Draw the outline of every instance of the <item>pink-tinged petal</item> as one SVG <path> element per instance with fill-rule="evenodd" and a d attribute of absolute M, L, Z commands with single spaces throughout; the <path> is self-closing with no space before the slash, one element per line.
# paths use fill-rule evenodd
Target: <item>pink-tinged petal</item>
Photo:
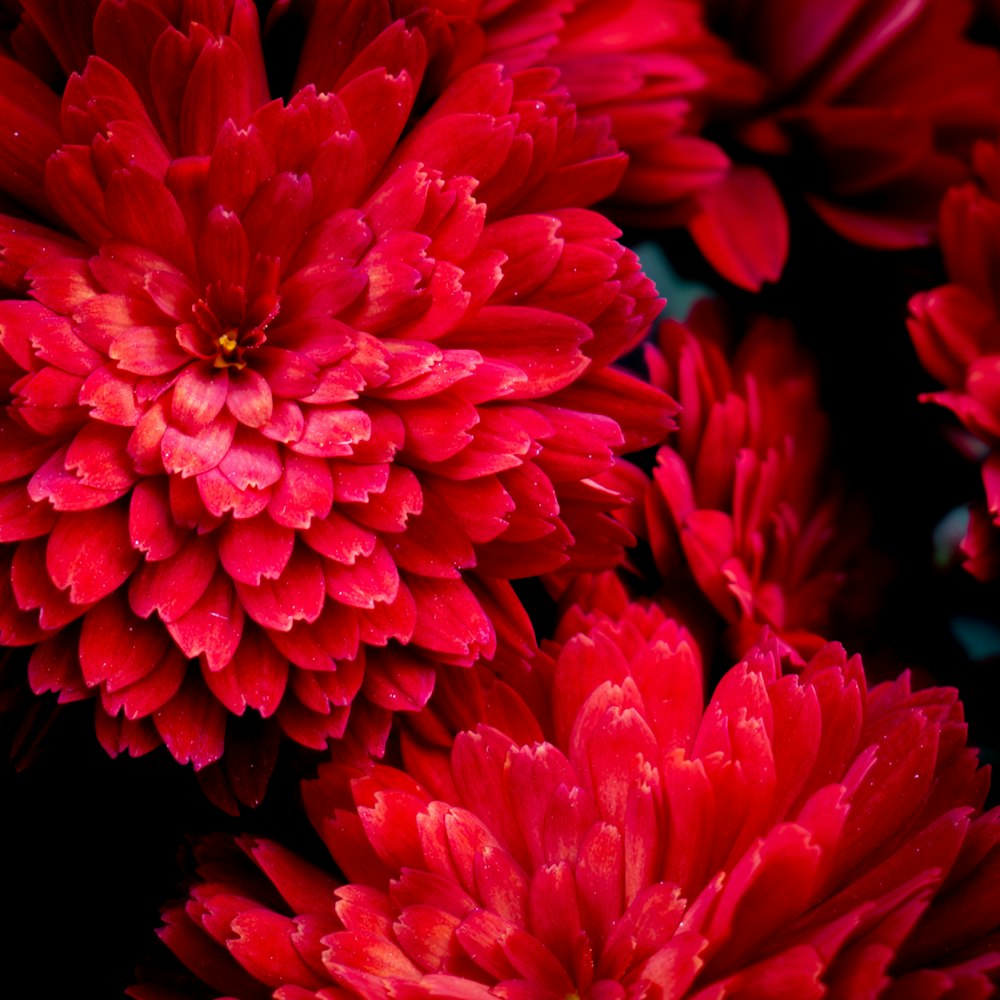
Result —
<path fill-rule="evenodd" d="M 127 752 L 132 756 L 140 756 L 162 745 L 162 741 L 151 722 L 146 719 L 133 720 L 123 717 L 114 718 L 102 711 L 96 711 L 95 716 L 95 734 L 101 745 L 110 756 L 114 757 L 121 753 Z"/>
<path fill-rule="evenodd" d="M 297 546 L 281 576 L 277 580 L 263 579 L 257 587 L 235 580 L 236 591 L 247 613 L 262 626 L 282 632 L 288 631 L 297 620 L 315 621 L 322 611 L 325 594 L 323 569 L 320 558 L 308 548 Z"/>
<path fill-rule="evenodd" d="M 191 534 L 175 552 L 158 561 L 146 561 L 133 576 L 129 588 L 129 602 L 134 612 L 143 618 L 148 618 L 155 610 L 164 622 L 174 621 L 192 608 L 205 592 L 215 573 L 218 562 L 216 547 L 207 537 Z"/>
<path fill-rule="evenodd" d="M 90 696 L 79 670 L 76 648 L 76 630 L 65 630 L 50 638 L 42 637 L 33 651 L 28 664 L 28 681 L 36 695 L 52 691 L 58 693 L 60 703 L 70 703 Z"/>
<path fill-rule="evenodd" d="M 658 785 L 656 774 L 636 772 L 635 755 L 640 754 L 643 760 L 654 760 L 657 752 L 655 735 L 636 708 L 603 705 L 597 718 L 589 712 L 593 701 L 589 700 L 577 717 L 571 739 L 572 748 L 581 740 L 586 758 L 578 761 L 575 751 L 571 757 L 582 777 L 588 773 L 593 787 L 592 794 L 602 819 L 613 823 L 632 837 L 648 833 L 638 821 L 635 813 L 637 796 Z M 627 901 L 631 902 L 632 894 L 627 893 Z"/>
<path fill-rule="evenodd" d="M 15 387 L 20 419 L 36 432 L 57 438 L 70 434 L 78 428 L 84 414 L 77 401 L 81 380 L 78 376 L 63 372 L 53 367 L 44 367 L 18 380 Z"/>
<path fill-rule="evenodd" d="M 282 477 L 282 461 L 277 446 L 272 442 L 239 426 L 235 430 L 233 442 L 225 456 L 219 464 L 218 470 L 240 490 L 246 490 L 251 488 L 264 489 L 277 483 Z"/>
<path fill-rule="evenodd" d="M 481 970 L 491 977 L 502 980 L 516 978 L 517 971 L 509 956 L 506 941 L 516 929 L 498 916 L 483 909 L 476 909 L 465 918 L 456 933 L 463 949 Z"/>
<path fill-rule="evenodd" d="M 333 477 L 327 460 L 287 452 L 284 456 L 283 474 L 274 491 L 267 512 L 276 523 L 292 528 L 308 529 L 315 518 L 324 519 L 331 513 L 334 493 Z"/>
<path fill-rule="evenodd" d="M 0 485 L 0 542 L 13 542 L 39 537 L 48 533 L 58 521 L 58 514 L 51 504 L 45 501 L 39 502 L 32 499 L 23 481 Z"/>
<path fill-rule="evenodd" d="M 161 939 L 176 954 L 192 966 L 203 970 L 207 979 L 212 982 L 214 988 L 223 994 L 252 996 L 258 985 L 235 961 L 227 952 L 223 945 L 205 933 L 204 926 L 178 905 L 164 912 L 164 926 L 157 931 Z M 155 993 L 148 1000 L 165 1000 L 162 996 Z"/>
<path fill-rule="evenodd" d="M 496 637 L 493 627 L 469 587 L 461 580 L 438 579 L 426 580 L 419 577 L 409 577 L 408 583 L 417 607 L 417 620 L 412 639 L 415 644 L 440 653 L 459 657 L 478 656 L 491 657 L 495 651 Z"/>
<path fill-rule="evenodd" d="M 420 977 L 420 971 L 397 946 L 370 932 L 356 931 L 346 931 L 328 936 L 326 940 L 328 949 L 324 954 L 324 963 L 336 980 L 357 991 L 364 997 L 378 995 L 375 989 L 388 978 L 395 982 L 417 981 Z"/>
<path fill-rule="evenodd" d="M 462 346 L 477 348 L 487 357 L 514 365 L 526 374 L 528 380 L 511 391 L 510 398 L 525 399 L 551 394 L 568 385 L 580 375 L 589 363 L 579 347 L 593 336 L 591 330 L 578 320 L 552 312 L 524 307 L 493 306 L 482 309 L 475 319 L 460 329 Z"/>
<path fill-rule="evenodd" d="M 381 540 L 376 538 L 369 555 L 357 550 L 348 564 L 324 559 L 323 566 L 327 594 L 334 600 L 356 608 L 373 608 L 376 603 L 391 602 L 395 599 L 400 583 L 398 570 L 387 547 Z M 325 527 L 330 522 L 321 522 Z"/>
<path fill-rule="evenodd" d="M 0 342 L 12 357 L 21 358 L 22 367 L 28 367 L 29 356 L 17 348 L 15 341 L 21 342 L 26 348 L 29 344 L 33 355 L 70 373 L 85 376 L 101 363 L 101 355 L 81 340 L 68 320 L 34 301 L 4 301 L 0 306 Z"/>
<path fill-rule="evenodd" d="M 155 475 L 164 471 L 161 458 L 161 447 L 163 436 L 167 428 L 165 407 L 161 401 L 157 401 L 139 419 L 129 440 L 128 451 L 135 463 L 136 471 L 146 475 Z"/>
<path fill-rule="evenodd" d="M 411 515 L 418 514 L 423 510 L 423 500 L 418 477 L 410 469 L 395 463 L 386 470 L 388 475 L 383 485 L 379 484 L 368 494 L 363 497 L 366 502 L 348 508 L 352 516 L 361 523 L 377 531 L 391 534 L 405 530 Z M 338 468 L 334 483 L 335 497 L 339 499 L 353 498 L 348 473 L 350 467 L 343 465 Z M 368 470 L 356 470 L 363 473 Z"/>
<path fill-rule="evenodd" d="M 265 515 L 246 520 L 231 519 L 223 528 L 218 543 L 219 560 L 233 579 L 253 586 L 259 585 L 263 576 L 273 580 L 282 574 L 292 554 L 295 538 L 295 531 L 278 524 Z"/>
<path fill-rule="evenodd" d="M 505 783 L 516 764 L 517 749 L 506 735 L 487 727 L 483 727 L 475 733 L 461 733 L 456 737 L 452 751 L 451 768 L 456 792 L 460 800 L 473 803 L 481 796 L 483 805 L 477 807 L 477 813 L 488 825 L 508 852 L 518 857 L 524 857 L 519 821 L 517 793 L 530 791 L 511 782 L 509 795 Z M 545 798 L 544 789 L 539 789 L 537 794 L 531 794 L 526 807 L 535 806 Z M 519 885 L 518 894 L 523 898 L 527 885 Z"/>
<path fill-rule="evenodd" d="M 293 444 L 301 439 L 305 426 L 305 420 L 301 408 L 296 404 L 290 401 L 280 401 L 274 404 L 271 418 L 260 428 L 263 435 L 280 443 Z"/>
<path fill-rule="evenodd" d="M 179 690 L 188 672 L 189 663 L 175 646 L 171 645 L 162 658 L 142 677 L 120 688 L 104 687 L 101 692 L 101 704 L 109 715 L 123 714 L 126 722 L 144 719 L 166 704 Z M 160 742 L 157 738 L 156 745 Z"/>
<path fill-rule="evenodd" d="M 198 237 L 197 252 L 199 271 L 209 283 L 217 280 L 223 288 L 228 285 L 241 286 L 246 279 L 250 261 L 250 249 L 246 234 L 236 213 L 217 205 L 208 212 Z"/>
<path fill-rule="evenodd" d="M 555 996 L 564 996 L 574 989 L 572 980 L 563 966 L 547 948 L 539 942 L 536 937 L 521 930 L 517 929 L 506 938 L 503 944 L 506 955 L 519 974 L 536 989 L 539 987 L 546 988 Z"/>
<path fill-rule="evenodd" d="M 368 408 L 372 429 L 369 439 L 356 443 L 353 450 L 353 460 L 358 463 L 378 464 L 391 461 L 403 447 L 405 436 L 405 428 L 399 415 L 394 411 L 373 401 Z"/>
<path fill-rule="evenodd" d="M 283 262 L 290 260 L 308 224 L 312 207 L 312 181 L 308 174 L 297 175 L 286 171 L 270 178 L 256 190 L 242 216 L 242 223 L 251 247 L 266 248 L 267 253 Z"/>
<path fill-rule="evenodd" d="M 347 110 L 352 124 L 363 142 L 365 151 L 365 176 L 370 179 L 376 176 L 401 133 L 412 105 L 416 90 L 415 79 L 419 78 L 423 68 L 423 58 L 414 51 L 410 56 L 411 66 L 400 66 L 388 74 L 384 68 L 370 70 L 353 78 L 344 86 L 337 88 L 337 93 Z M 411 43 L 413 49 L 422 48 L 415 37 Z"/>
<path fill-rule="evenodd" d="M 471 442 L 452 458 L 439 464 L 435 471 L 444 477 L 451 477 L 461 480 L 477 478 L 514 468 L 522 464 L 523 457 L 538 450 L 536 437 L 545 437 L 552 429 L 538 412 L 524 408 L 499 405 L 478 410 L 479 421 L 471 430 Z"/>
<path fill-rule="evenodd" d="M 150 248 L 187 273 L 194 271 L 194 251 L 180 207 L 165 186 L 143 170 L 122 169 L 112 174 L 105 189 L 108 223 L 115 234 L 140 246 Z"/>
<path fill-rule="evenodd" d="M 676 886 L 661 882 L 645 888 L 630 905 L 612 931 L 602 958 L 598 974 L 619 979 L 637 954 L 655 953 L 675 936 L 686 909 L 686 901 Z M 699 951 L 704 942 L 703 937 L 698 944 Z M 686 954 L 688 949 L 683 947 L 680 954 Z"/>
<path fill-rule="evenodd" d="M 52 442 L 32 435 L 21 425 L 13 421 L 5 412 L 0 417 L 0 482 L 7 483 L 32 474 L 47 458 L 53 450 Z"/>
<path fill-rule="evenodd" d="M 259 909 L 243 911 L 230 925 L 237 936 L 227 941 L 230 952 L 254 978 L 274 988 L 286 981 L 317 989 L 326 984 L 303 960 L 295 944 L 296 924 L 293 920 L 268 910 Z"/>
<path fill-rule="evenodd" d="M 257 516 L 267 509 L 271 494 L 271 488 L 258 489 L 253 486 L 241 489 L 223 474 L 220 467 L 196 476 L 197 492 L 205 508 L 212 517 L 222 520 L 231 513 L 235 519 L 249 519 Z"/>
<path fill-rule="evenodd" d="M 342 505 L 354 503 L 367 505 L 373 494 L 380 494 L 385 490 L 389 480 L 391 465 L 387 462 L 372 465 L 354 462 L 333 465 L 334 483 L 334 497 Z M 345 506 L 345 510 L 349 510 L 354 513 L 363 508 Z"/>
<path fill-rule="evenodd" d="M 70 600 L 78 604 L 92 603 L 111 592 L 127 580 L 140 561 L 140 554 L 133 549 L 129 535 L 127 512 L 119 505 L 109 505 L 97 509 L 63 514 L 50 534 L 46 551 L 46 565 L 49 575 L 59 588 L 69 591 Z"/>
<path fill-rule="evenodd" d="M 293 663 L 309 671 L 328 671 L 338 669 L 338 660 L 351 659 L 357 655 L 359 642 L 359 631 L 357 617 L 353 610 L 328 601 L 314 623 L 296 622 L 288 632 L 270 632 L 271 642 Z M 308 683 L 300 679 L 312 675 L 297 673 L 293 679 L 293 685 L 297 682 Z M 297 691 L 297 696 L 307 704 L 309 697 Z"/>
<path fill-rule="evenodd" d="M 390 639 L 394 639 L 403 644 L 409 643 L 412 638 L 416 622 L 416 605 L 409 587 L 401 581 L 395 597 L 391 602 L 376 602 L 374 608 L 357 610 L 360 638 L 371 647 L 386 646 Z M 373 655 L 378 651 L 372 650 Z"/>
<path fill-rule="evenodd" d="M 333 509 L 326 518 L 314 520 L 308 529 L 300 533 L 300 537 L 311 547 L 328 558 L 345 565 L 353 565 L 359 556 L 370 557 L 375 549 L 377 535 Z"/>
<path fill-rule="evenodd" d="M 296 913 L 332 913 L 339 884 L 320 868 L 303 860 L 276 842 L 254 838 L 245 838 L 240 841 L 241 848 L 248 853 L 273 883 L 285 901 Z"/>
<path fill-rule="evenodd" d="M 430 493 L 440 498 L 447 507 L 454 522 L 459 525 L 472 543 L 490 542 L 507 528 L 507 517 L 515 507 L 515 502 L 506 490 L 498 477 L 490 476 L 468 481 L 456 481 L 426 475 L 420 478 L 424 495 Z"/>
<path fill-rule="evenodd" d="M 147 478 L 138 482 L 131 493 L 129 512 L 129 532 L 132 545 L 152 560 L 162 560 L 175 554 L 184 542 L 187 532 L 175 522 L 172 516 L 166 480 L 160 478 Z"/>
<path fill-rule="evenodd" d="M 133 616 L 123 595 L 116 593 L 107 597 L 90 610 L 84 618 L 80 636 L 79 654 L 80 670 L 89 688 L 99 684 L 111 691 L 139 681 L 155 667 L 167 651 L 170 637 L 157 623 L 142 622 Z"/>
<path fill-rule="evenodd" d="M 167 628 L 176 643 L 188 659 L 203 655 L 210 669 L 219 669 L 231 660 L 240 641 L 243 629 L 245 614 L 228 578 L 221 570 L 217 570 L 211 583 L 192 608 L 175 620 L 166 624 Z"/>
<path fill-rule="evenodd" d="M 197 675 L 191 674 L 178 693 L 154 714 L 153 721 L 167 748 L 179 763 L 191 763 L 197 771 L 218 759 L 223 753 L 226 714 L 222 706 L 206 691 Z"/>
<path fill-rule="evenodd" d="M 186 367 L 175 382 L 171 397 L 171 423 L 187 435 L 196 435 L 208 428 L 216 419 L 226 402 L 229 386 L 228 369 L 216 369 L 206 362 Z"/>
<path fill-rule="evenodd" d="M 603 945 L 616 917 L 624 909 L 624 874 L 623 839 L 620 831 L 608 823 L 598 823 L 590 830 L 582 842 L 577 870 L 578 897 L 582 920 L 592 941 Z"/>
<path fill-rule="evenodd" d="M 108 353 L 122 371 L 131 372 L 137 375 L 162 375 L 167 372 L 175 371 L 190 360 L 190 355 L 179 346 L 172 326 L 133 326 L 126 335 L 120 335 L 115 338 Z"/>
<path fill-rule="evenodd" d="M 231 37 L 223 36 L 202 48 L 187 80 L 180 118 L 180 145 L 188 155 L 206 155 L 212 151 L 217 136 L 223 124 L 230 120 L 242 127 L 252 110 L 252 92 L 249 85 L 250 68 L 239 44 Z"/>
<path fill-rule="evenodd" d="M 162 435 L 160 449 L 163 465 L 167 472 L 179 474 L 186 478 L 215 468 L 225 456 L 233 442 L 234 433 L 237 425 L 234 417 L 223 412 L 215 421 L 194 434 L 188 434 L 175 427 L 167 426 Z"/>
<path fill-rule="evenodd" d="M 126 490 L 138 479 L 126 450 L 130 434 L 129 430 L 91 421 L 79 431 L 67 449 L 65 460 L 67 470 L 72 470 L 84 486 L 113 493 Z"/>
<path fill-rule="evenodd" d="M 434 906 L 426 905 L 414 905 L 406 908 L 394 926 L 394 935 L 404 950 L 423 970 L 442 971 L 461 962 L 464 954 L 453 932 L 460 922 L 459 918 Z"/>
<path fill-rule="evenodd" d="M 266 719 L 277 710 L 285 690 L 289 672 L 288 662 L 259 629 L 247 628 L 235 654 L 225 669 L 235 675 L 237 685 L 246 704 L 258 711 Z"/>
<path fill-rule="evenodd" d="M 572 942 L 577 939 L 581 929 L 580 916 L 576 896 L 576 885 L 571 866 L 564 861 L 555 864 L 539 866 L 535 871 L 530 888 L 530 923 L 539 939 L 566 966 L 570 966 L 572 961 Z"/>
<path fill-rule="evenodd" d="M 267 424 L 271 418 L 274 407 L 270 386 L 261 374 L 248 367 L 242 370 L 230 373 L 226 405 L 230 413 L 242 424 L 248 427 L 260 428 Z"/>
<path fill-rule="evenodd" d="M 311 408 L 306 412 L 301 436 L 289 444 L 292 449 L 301 454 L 322 457 L 349 457 L 354 450 L 354 445 L 369 439 L 372 429 L 371 420 L 363 410 L 347 406 L 339 408 L 325 407 Z"/>
<path fill-rule="evenodd" d="M 423 503 L 419 516 L 408 521 L 405 531 L 392 541 L 391 549 L 394 559 L 402 569 L 419 575 L 458 578 L 462 571 L 476 565 L 475 550 L 466 535 L 454 531 L 454 522 L 450 509 L 436 501 Z"/>
<path fill-rule="evenodd" d="M 10 609 L 19 608 L 24 611 L 38 610 L 37 616 L 31 616 L 41 628 L 47 631 L 61 628 L 74 621 L 89 609 L 89 604 L 74 603 L 67 592 L 58 588 L 47 573 L 39 570 L 44 563 L 46 543 L 42 538 L 17 545 L 9 563 Z M 14 630 L 19 634 L 25 626 L 23 622 Z M 32 626 L 30 633 L 35 634 L 37 630 Z"/>
<path fill-rule="evenodd" d="M 407 650 L 390 647 L 383 650 L 372 652 L 368 659 L 363 688 L 365 697 L 371 703 L 393 711 L 414 711 L 423 707 L 429 699 L 435 684 L 435 670 L 433 665 Z"/>
<path fill-rule="evenodd" d="M 659 443 L 666 431 L 676 429 L 678 404 L 663 392 L 625 372 L 610 368 L 595 372 L 588 372 L 586 376 L 560 392 L 557 397 L 560 406 L 576 411 L 609 414 L 616 420 L 624 437 L 622 451 L 631 452 Z"/>
<path fill-rule="evenodd" d="M 0 184 L 8 194 L 42 212 L 49 208 L 45 193 L 39 181 L 43 177 L 45 161 L 60 145 L 58 126 L 59 102 L 57 96 L 32 73 L 13 59 L 5 57 L 0 62 L 0 78 L 3 96 L 3 155 L 0 159 Z"/>
<path fill-rule="evenodd" d="M 141 415 L 141 410 L 137 404 L 134 381 L 121 375 L 113 365 L 103 365 L 94 369 L 85 380 L 79 394 L 80 403 L 91 407 L 91 416 L 100 421 L 125 427 L 135 426 Z"/>

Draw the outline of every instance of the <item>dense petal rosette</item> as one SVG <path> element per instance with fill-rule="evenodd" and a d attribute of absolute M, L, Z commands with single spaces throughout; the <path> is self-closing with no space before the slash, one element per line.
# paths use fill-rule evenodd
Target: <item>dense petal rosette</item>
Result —
<path fill-rule="evenodd" d="M 906 678 L 867 690 L 861 663 L 834 644 L 823 648 L 799 674 L 784 672 L 776 643 L 767 640 L 727 673 L 705 706 L 699 653 L 685 631 L 657 610 L 632 605 L 619 617 L 573 615 L 545 671 L 551 711 L 543 719 L 511 705 L 455 738 L 449 762 L 432 759 L 425 783 L 387 766 L 328 764 L 305 789 L 312 820 L 348 882 L 342 886 L 271 842 L 207 840 L 200 848 L 201 872 L 185 903 L 167 909 L 161 937 L 215 992 L 238 998 L 420 997 L 627 998 L 988 996 L 1000 972 L 995 933 L 1000 919 L 994 888 L 1000 867 L 1000 814 L 981 812 L 989 777 L 967 745 L 961 705 L 951 689 L 911 690 Z M 151 984 L 130 991 L 139 1000 L 192 995 Z M 421 750 L 412 746 L 408 765 L 419 770 Z"/>
<path fill-rule="evenodd" d="M 967 569 L 979 579 L 994 579 L 1000 572 L 1000 429 L 1000 395 L 996 392 L 1000 361 L 1000 291 L 994 276 L 1000 264 L 1000 151 L 996 145 L 983 143 L 975 148 L 975 180 L 950 190 L 941 207 L 941 244 L 950 283 L 915 296 L 910 302 L 911 316 L 909 326 L 915 348 L 924 368 L 945 387 L 921 398 L 952 410 L 970 434 L 964 450 L 981 459 L 985 501 L 973 507 L 968 531 L 963 543 Z"/>
<path fill-rule="evenodd" d="M 38 644 L 29 666 L 32 685 L 70 699 L 97 695 L 100 738 L 110 750 L 139 752 L 163 740 L 177 759 L 203 766 L 221 755 L 227 714 L 254 709 L 300 743 L 318 748 L 343 732 L 353 702 L 373 750 L 390 712 L 424 704 L 438 663 L 466 665 L 495 653 L 498 631 L 526 654 L 534 642 L 507 580 L 567 565 L 613 565 L 631 539 L 608 513 L 624 501 L 605 482 L 618 453 L 658 440 L 671 415 L 669 399 L 608 365 L 639 340 L 659 305 L 652 286 L 606 219 L 583 208 L 613 190 L 624 160 L 598 125 L 579 122 L 551 70 L 508 73 L 489 63 L 458 73 L 439 92 L 422 90 L 436 18 L 372 25 L 334 20 L 309 36 L 342 60 L 334 77 L 299 83 L 288 101 L 270 98 L 255 7 L 247 1 L 104 0 L 93 15 L 90 49 L 79 53 L 51 17 L 32 21 L 69 77 L 59 96 L 22 61 L 0 59 L 3 92 L 23 116 L 4 120 L 0 146 L 24 155 L 0 164 L 0 188 L 54 226 L 0 217 L 1 278 L 9 294 L 0 304 L 4 497 L 0 515 L 4 588 L 0 632 L 6 645 Z M 644 403 L 639 420 L 627 408 L 629 395 Z"/>
<path fill-rule="evenodd" d="M 758 319 L 729 360 L 725 350 L 726 330 L 718 310 L 707 304 L 697 307 L 688 326 L 669 321 L 661 325 L 656 346 L 650 345 L 647 355 L 653 381 L 674 394 L 683 407 L 679 429 L 659 451 L 646 506 L 647 530 L 658 569 L 670 593 L 689 587 L 690 577 L 731 627 L 729 638 L 738 652 L 751 643 L 765 624 L 793 647 L 808 653 L 851 615 L 851 606 L 871 610 L 881 577 L 866 546 L 868 517 L 863 504 L 833 481 L 828 454 L 828 419 L 819 404 L 819 385 L 814 363 L 797 344 L 787 323 Z"/>

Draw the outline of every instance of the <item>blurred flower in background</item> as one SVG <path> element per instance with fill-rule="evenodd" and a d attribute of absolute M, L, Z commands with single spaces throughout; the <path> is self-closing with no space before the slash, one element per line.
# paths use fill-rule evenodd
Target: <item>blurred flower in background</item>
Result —
<path fill-rule="evenodd" d="M 926 393 L 923 398 L 953 411 L 970 436 L 959 442 L 964 451 L 982 463 L 982 478 L 986 500 L 973 505 L 968 529 L 962 544 L 967 569 L 979 579 L 994 579 L 1000 572 L 1000 542 L 996 526 L 1000 508 L 1000 397 L 998 393 L 1000 370 L 1000 306 L 996 276 L 1000 260 L 1000 160 L 996 144 L 981 143 L 975 150 L 976 180 L 949 190 L 941 209 L 941 247 L 950 281 L 946 285 L 915 295 L 911 301 L 910 330 L 919 359 L 930 374 L 945 386 L 944 390 Z"/>
<path fill-rule="evenodd" d="M 974 10 L 965 0 L 875 0 L 866 4 L 837 0 L 819 10 L 808 0 L 630 0 L 582 0 L 566 13 L 558 44 L 545 57 L 560 67 L 582 114 L 607 114 L 631 164 L 612 203 L 627 221 L 642 227 L 685 224 L 705 257 L 728 280 L 751 290 L 780 277 L 788 251 L 786 200 L 801 197 L 839 234 L 866 246 L 891 249 L 925 245 L 934 238 L 939 200 L 948 186 L 967 178 L 972 141 L 993 136 L 1000 125 L 1000 56 L 965 36 Z"/>
<path fill-rule="evenodd" d="M 787 323 L 761 317 L 754 321 L 735 349 L 728 347 L 734 332 L 716 303 L 698 304 L 687 324 L 664 321 L 646 355 L 653 383 L 672 393 L 683 408 L 679 428 L 659 451 L 646 506 L 646 533 L 668 597 L 683 599 L 683 593 L 697 586 L 728 625 L 727 641 L 737 656 L 756 641 L 765 626 L 803 656 L 810 656 L 832 635 L 874 611 L 886 569 L 867 547 L 869 520 L 862 498 L 847 494 L 830 467 L 829 420 L 820 405 L 818 372 Z"/>

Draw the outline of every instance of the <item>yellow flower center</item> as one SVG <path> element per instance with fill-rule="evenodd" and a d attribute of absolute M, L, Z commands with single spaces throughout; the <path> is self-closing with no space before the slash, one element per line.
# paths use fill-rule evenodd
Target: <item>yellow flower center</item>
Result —
<path fill-rule="evenodd" d="M 241 369 L 245 367 L 245 363 L 234 356 L 238 346 L 237 331 L 233 329 L 221 334 L 216 341 L 220 352 L 213 363 L 216 368 L 234 367 Z"/>

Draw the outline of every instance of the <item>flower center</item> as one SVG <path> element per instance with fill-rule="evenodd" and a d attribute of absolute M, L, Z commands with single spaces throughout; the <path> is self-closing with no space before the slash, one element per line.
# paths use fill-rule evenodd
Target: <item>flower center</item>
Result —
<path fill-rule="evenodd" d="M 216 282 L 206 288 L 204 295 L 191 305 L 191 321 L 178 325 L 177 338 L 180 345 L 197 357 L 210 361 L 216 369 L 234 368 L 238 370 L 245 368 L 250 358 L 248 354 L 265 343 L 267 330 L 280 311 L 280 297 L 273 291 L 265 290 L 248 297 L 243 287 L 233 285 L 222 287 Z"/>
<path fill-rule="evenodd" d="M 246 362 L 241 359 L 238 353 L 239 341 L 239 331 L 235 329 L 230 329 L 218 336 L 216 343 L 219 351 L 214 360 L 214 367 L 219 368 L 234 367 L 240 371 L 246 366 Z"/>

